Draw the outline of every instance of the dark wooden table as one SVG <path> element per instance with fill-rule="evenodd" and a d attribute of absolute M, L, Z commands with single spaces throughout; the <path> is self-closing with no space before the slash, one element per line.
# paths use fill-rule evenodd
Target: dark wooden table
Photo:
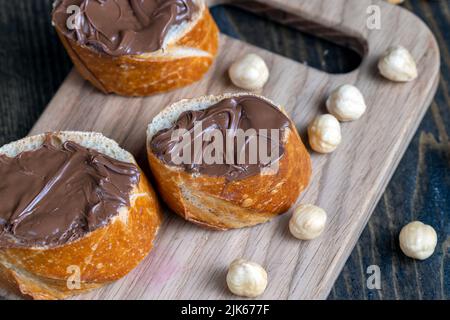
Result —
<path fill-rule="evenodd" d="M 387 189 L 330 294 L 330 299 L 448 299 L 450 295 L 450 222 L 450 89 L 450 0 L 407 0 L 403 6 L 419 15 L 433 31 L 440 45 L 442 60 L 441 77 L 437 94 Z M 73 66 L 56 36 L 50 22 L 51 0 L 0 0 L 0 145 L 20 138 L 26 135 Z M 357 67 L 360 61 L 358 55 L 349 50 L 281 26 L 237 9 L 228 7 L 215 7 L 212 11 L 215 18 L 224 33 L 332 73 L 347 72 Z M 415 261 L 404 256 L 399 249 L 398 234 L 402 226 L 413 220 L 420 220 L 433 226 L 438 234 L 438 244 L 434 255 L 426 261 Z M 368 289 L 366 283 L 368 276 L 367 267 L 371 265 L 379 265 L 381 272 L 381 290 Z"/>

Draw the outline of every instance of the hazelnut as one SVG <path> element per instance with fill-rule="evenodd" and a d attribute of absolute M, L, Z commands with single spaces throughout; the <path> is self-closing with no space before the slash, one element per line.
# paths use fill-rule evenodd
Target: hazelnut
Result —
<path fill-rule="evenodd" d="M 330 114 L 324 114 L 316 117 L 309 126 L 308 129 L 309 142 L 313 150 L 320 153 L 329 153 L 334 151 L 341 142 L 341 133 L 340 124 L 336 118 Z"/>
<path fill-rule="evenodd" d="M 334 90 L 326 101 L 326 105 L 329 112 L 336 117 L 339 121 L 350 121 L 359 119 L 366 111 L 366 106 L 364 98 L 359 89 L 354 86 L 346 84 L 341 86 Z"/>
<path fill-rule="evenodd" d="M 419 221 L 413 221 L 403 227 L 400 233 L 399 237 L 400 247 L 404 254 L 407 256 L 415 259 L 424 260 L 431 256 L 435 249 L 437 242 L 437 235 L 434 229 L 430 226 L 423 223 Z"/>
<path fill-rule="evenodd" d="M 413 57 L 411 55 L 408 50 L 400 46 L 390 48 L 385 52 L 381 58 L 378 63 L 378 68 L 381 74 L 386 78 L 393 81 L 400 82 L 406 82 L 414 80 L 418 75 L 416 64 Z"/>
<path fill-rule="evenodd" d="M 232 262 L 229 268 L 226 279 L 229 290 L 235 295 L 247 297 L 256 297 L 260 295 L 265 291 L 267 284 L 267 273 L 259 264 L 242 259 L 237 259 Z"/>
<path fill-rule="evenodd" d="M 316 206 L 308 204 L 304 204 L 296 208 L 290 220 L 289 225 L 289 229 L 292 235 L 297 238 L 301 240 L 311 240 L 316 238 L 321 235 L 325 227 L 327 219 L 327 215 L 324 210 Z"/>
<path fill-rule="evenodd" d="M 230 78 L 234 85 L 244 89 L 253 91 L 257 90 L 262 89 L 268 80 L 269 76 L 269 71 L 267 66 L 264 60 L 259 56 L 255 54 L 247 54 L 247 55 L 236 61 L 232 64 L 229 70 L 229 74 Z"/>

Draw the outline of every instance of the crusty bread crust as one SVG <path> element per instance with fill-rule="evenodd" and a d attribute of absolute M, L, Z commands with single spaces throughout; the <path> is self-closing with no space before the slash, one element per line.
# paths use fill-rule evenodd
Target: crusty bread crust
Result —
<path fill-rule="evenodd" d="M 160 121 L 159 125 L 150 124 L 148 130 L 147 150 L 150 167 L 157 183 L 160 194 L 170 208 L 185 219 L 205 227 L 220 230 L 246 227 L 266 222 L 272 218 L 287 211 L 296 201 L 299 195 L 308 185 L 311 174 L 311 163 L 309 154 L 303 144 L 293 123 L 286 132 L 284 141 L 285 153 L 279 163 L 279 169 L 277 173 L 264 173 L 246 178 L 242 180 L 227 182 L 224 177 L 215 177 L 199 174 L 193 175 L 177 167 L 167 165 L 157 158 L 150 149 L 150 142 L 152 137 L 158 129 L 163 129 L 168 124 Z M 176 120 L 174 115 L 189 109 L 190 105 L 197 110 L 200 102 L 202 109 L 222 99 L 233 95 L 227 94 L 219 97 L 203 97 L 191 100 L 186 100 L 176 103 L 162 111 L 164 117 L 156 118 L 156 122 L 167 117 Z M 210 103 L 206 103 L 209 99 Z"/>
<path fill-rule="evenodd" d="M 107 226 L 98 229 L 73 242 L 52 248 L 39 247 L 29 248 L 0 248 L 0 277 L 19 289 L 22 294 L 27 295 L 35 299 L 60 299 L 99 287 L 124 276 L 140 263 L 150 251 L 162 219 L 160 208 L 154 191 L 149 184 L 144 174 L 141 171 L 141 178 L 139 183 L 130 194 L 130 208 L 123 208 L 111 221 Z M 119 148 L 115 142 L 100 135 L 92 133 L 64 132 L 59 136 L 64 136 L 64 140 L 75 140 L 79 143 L 85 141 L 87 137 L 98 139 L 106 144 L 98 147 L 90 146 L 109 155 L 120 154 L 117 158 L 132 156 L 127 152 Z M 41 135 L 28 138 L 0 149 L 0 153 L 15 153 L 14 146 L 35 144 L 43 139 Z M 70 290 L 67 284 L 73 274 L 73 267 L 80 269 L 80 288 Z M 27 144 L 22 143 L 28 140 Z"/>
<path fill-rule="evenodd" d="M 199 15 L 186 30 L 180 31 L 186 33 L 173 39 L 172 43 L 168 43 L 164 49 L 156 52 L 139 55 L 133 55 L 114 57 L 94 51 L 88 47 L 80 45 L 75 41 L 66 37 L 58 31 L 59 36 L 77 69 L 84 78 L 89 81 L 97 88 L 105 93 L 114 93 L 127 96 L 145 96 L 185 86 L 201 79 L 212 64 L 218 49 L 218 29 L 207 7 L 203 4 Z"/>

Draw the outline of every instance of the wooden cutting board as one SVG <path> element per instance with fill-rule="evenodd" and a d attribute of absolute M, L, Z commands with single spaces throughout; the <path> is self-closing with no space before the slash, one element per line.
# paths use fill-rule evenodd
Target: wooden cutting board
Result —
<path fill-rule="evenodd" d="M 331 90 L 344 83 L 355 84 L 364 94 L 368 107 L 367 113 L 358 121 L 342 125 L 343 141 L 335 153 L 328 155 L 312 154 L 313 176 L 312 183 L 298 201 L 317 204 L 329 213 L 329 222 L 324 234 L 313 242 L 298 241 L 289 234 L 288 227 L 289 213 L 263 225 L 241 230 L 222 232 L 205 230 L 188 223 L 168 211 L 152 252 L 136 269 L 123 279 L 105 287 L 75 298 L 86 299 L 219 299 L 236 298 L 227 291 L 225 280 L 227 267 L 233 259 L 241 257 L 259 262 L 268 270 L 269 284 L 262 299 L 325 299 L 377 203 L 435 93 L 439 75 L 439 51 L 434 37 L 421 20 L 402 8 L 387 4 L 383 1 L 361 0 L 261 0 L 244 2 L 246 8 L 294 27 L 354 48 L 364 56 L 361 66 L 349 74 L 331 75 L 231 38 L 221 36 L 221 50 L 217 61 L 204 79 L 194 85 L 168 93 L 146 98 L 126 98 L 113 95 L 105 96 L 81 79 L 76 71 L 72 71 L 32 130 L 30 134 L 56 130 L 79 130 L 98 131 L 117 141 L 136 156 L 140 165 L 146 170 L 145 135 L 147 125 L 162 108 L 180 99 L 209 94 L 238 91 L 230 82 L 226 73 L 233 60 L 246 53 L 256 53 L 264 57 L 271 71 L 270 80 L 261 93 L 284 106 L 295 122 L 305 141 L 305 128 L 315 115 L 326 112 L 324 102 Z M 378 75 L 376 64 L 380 54 L 390 46 L 399 44 L 409 49 L 418 63 L 419 78 L 412 83 L 400 84 L 389 82 Z M 368 5 L 378 5 L 381 16 L 381 30 L 370 30 L 366 27 Z M 230 1 L 211 1 L 211 5 Z M 14 297 L 8 290 L 3 295 Z"/>

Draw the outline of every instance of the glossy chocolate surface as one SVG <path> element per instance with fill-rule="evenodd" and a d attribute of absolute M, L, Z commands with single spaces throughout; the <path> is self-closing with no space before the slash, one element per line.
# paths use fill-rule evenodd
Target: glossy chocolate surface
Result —
<path fill-rule="evenodd" d="M 171 27 L 190 21 L 199 9 L 193 0 L 61 0 L 56 2 L 53 14 L 53 21 L 57 29 L 67 37 L 89 47 L 112 56 L 135 55 L 157 51 L 162 48 L 165 39 Z"/>
<path fill-rule="evenodd" d="M 203 110 L 183 112 L 172 127 L 157 132 L 150 142 L 151 151 L 162 161 L 166 164 L 174 166 L 182 166 L 186 171 L 214 176 L 223 176 L 230 181 L 243 179 L 247 177 L 257 175 L 265 168 L 279 160 L 285 154 L 282 140 L 285 130 L 290 124 L 290 120 L 278 108 L 267 101 L 255 96 L 246 95 L 225 99 Z M 215 155 L 208 146 L 212 144 L 214 139 L 202 140 L 202 147 L 200 152 L 203 157 L 197 157 L 200 153 L 194 149 L 194 141 L 202 135 L 211 134 L 212 130 L 219 133 L 222 146 L 223 154 L 214 159 L 223 160 L 212 163 L 204 162 L 206 153 Z M 191 155 L 191 163 L 174 161 L 176 155 L 182 155 L 180 144 L 180 139 L 175 139 L 177 130 L 184 130 L 189 134 Z M 255 141 L 259 144 L 264 145 L 270 158 L 269 162 L 260 157 L 259 149 L 252 149 L 251 143 Z M 237 136 L 243 132 L 249 132 L 248 129 L 254 129 L 255 134 L 246 136 L 245 143 L 238 143 Z M 257 154 L 252 162 L 250 156 L 252 152 Z M 200 122 L 202 127 L 196 132 L 195 128 Z M 272 132 L 272 128 L 278 132 L 277 137 Z M 234 143 L 227 144 L 227 138 Z M 245 154 L 245 159 L 239 157 Z M 275 149 L 277 153 L 272 153 Z"/>
<path fill-rule="evenodd" d="M 79 239 L 88 233 L 108 224 L 111 218 L 117 215 L 120 208 L 130 206 L 130 192 L 138 184 L 140 176 L 139 169 L 133 164 L 116 160 L 91 149 L 85 148 L 74 142 L 68 141 L 61 143 L 56 136 L 48 135 L 42 146 L 34 150 L 23 152 L 12 158 L 5 155 L 0 155 L 0 247 L 58 246 Z"/>

